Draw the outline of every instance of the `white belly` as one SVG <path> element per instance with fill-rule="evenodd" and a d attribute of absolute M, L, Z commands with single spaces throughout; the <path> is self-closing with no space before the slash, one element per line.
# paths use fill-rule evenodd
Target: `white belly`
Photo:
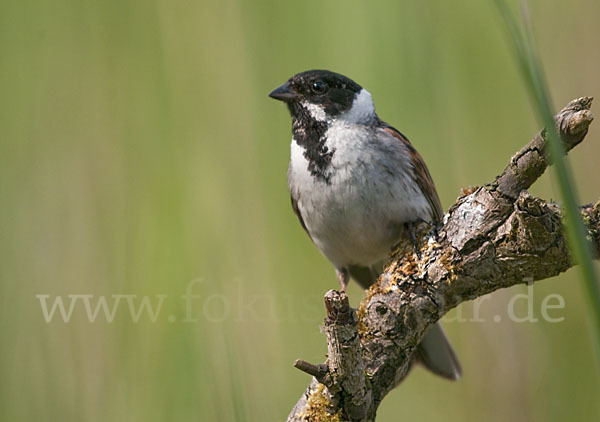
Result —
<path fill-rule="evenodd" d="M 317 247 L 338 268 L 353 265 L 371 265 L 386 258 L 392 247 L 400 240 L 404 223 L 421 219 L 428 220 L 430 216 L 429 205 L 412 176 L 413 170 L 403 145 L 390 136 L 389 143 L 364 142 L 369 138 L 368 128 L 362 133 L 353 128 L 346 131 L 336 128 L 337 137 L 328 136 L 327 147 L 335 150 L 331 164 L 331 176 L 328 183 L 311 175 L 308 169 L 308 162 L 304 155 L 304 150 L 292 139 L 289 184 L 307 229 Z"/>

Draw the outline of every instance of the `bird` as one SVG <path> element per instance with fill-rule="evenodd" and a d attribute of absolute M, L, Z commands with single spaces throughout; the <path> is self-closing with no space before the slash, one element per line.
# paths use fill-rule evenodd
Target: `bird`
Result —
<path fill-rule="evenodd" d="M 409 141 L 402 133 L 378 117 L 370 92 L 348 77 L 328 70 L 309 70 L 295 75 L 271 92 L 268 96 L 286 104 L 292 119 L 292 136 L 290 158 L 287 176 L 292 208 L 302 227 L 319 250 L 333 265 L 341 288 L 344 293 L 351 277 L 365 290 L 376 281 L 393 247 L 407 235 L 416 247 L 415 225 L 425 222 L 434 226 L 443 219 L 444 212 L 432 178 L 423 159 Z M 428 330 L 416 351 L 417 360 L 434 373 L 447 379 L 455 380 L 461 377 L 461 366 L 438 321 Z"/>

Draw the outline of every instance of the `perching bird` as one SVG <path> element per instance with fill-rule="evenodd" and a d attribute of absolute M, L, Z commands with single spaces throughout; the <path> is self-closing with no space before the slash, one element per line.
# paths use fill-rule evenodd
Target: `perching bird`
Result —
<path fill-rule="evenodd" d="M 317 247 L 333 264 L 343 292 L 351 276 L 365 289 L 375 282 L 393 246 L 398 244 L 405 232 L 413 238 L 413 225 L 424 221 L 436 225 L 444 214 L 432 178 L 423 160 L 404 135 L 378 118 L 370 93 L 349 78 L 326 70 L 310 70 L 296 75 L 270 93 L 270 97 L 287 103 L 292 119 L 291 157 L 288 172 L 288 182 L 293 209 L 303 227 Z M 450 379 L 459 379 L 461 372 L 460 365 L 438 322 L 428 331 L 418 348 L 418 358 L 428 368 L 437 374 Z"/>

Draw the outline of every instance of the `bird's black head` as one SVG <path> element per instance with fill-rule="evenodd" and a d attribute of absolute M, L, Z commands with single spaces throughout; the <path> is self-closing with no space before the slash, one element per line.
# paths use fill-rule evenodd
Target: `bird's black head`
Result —
<path fill-rule="evenodd" d="M 269 97 L 285 102 L 289 109 L 292 119 L 292 130 L 294 142 L 304 149 L 304 156 L 309 161 L 308 168 L 312 175 L 328 184 L 331 175 L 330 166 L 335 150 L 326 145 L 328 130 L 337 122 L 341 121 L 347 124 L 358 124 L 363 125 L 375 123 L 377 119 L 370 94 L 359 85 L 345 76 L 325 70 L 311 70 L 294 75 L 287 82 L 270 93 Z"/>
<path fill-rule="evenodd" d="M 362 90 L 361 86 L 345 76 L 326 70 L 310 70 L 295 75 L 284 84 L 271 92 L 270 97 L 287 103 L 293 117 L 303 111 L 299 108 L 307 109 L 317 105 L 317 109 L 313 107 L 314 114 L 323 109 L 328 118 L 334 118 L 342 113 L 351 109 L 356 95 Z"/>

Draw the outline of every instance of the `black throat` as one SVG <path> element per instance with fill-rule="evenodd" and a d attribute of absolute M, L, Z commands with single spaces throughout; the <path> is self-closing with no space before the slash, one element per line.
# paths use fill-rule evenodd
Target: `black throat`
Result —
<path fill-rule="evenodd" d="M 331 173 L 329 170 L 335 149 L 329 149 L 325 144 L 327 139 L 325 134 L 329 126 L 326 121 L 319 121 L 313 118 L 308 110 L 300 104 L 294 104 L 290 103 L 288 104 L 292 118 L 292 127 L 293 137 L 297 144 L 304 149 L 303 155 L 309 161 L 308 168 L 310 174 L 325 183 L 330 184 Z"/>

